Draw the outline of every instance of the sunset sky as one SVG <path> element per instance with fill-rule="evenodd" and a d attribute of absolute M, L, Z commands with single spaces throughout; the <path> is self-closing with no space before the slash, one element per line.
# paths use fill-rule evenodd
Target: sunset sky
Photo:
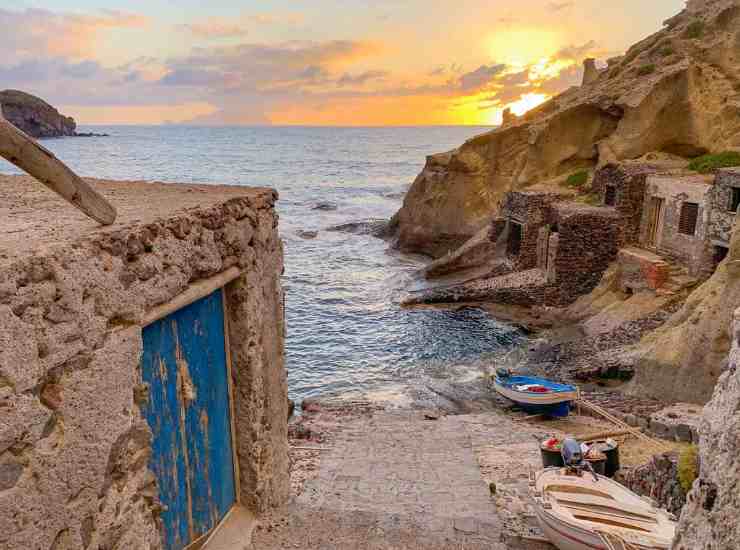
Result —
<path fill-rule="evenodd" d="M 0 88 L 18 88 L 41 96 L 83 124 L 158 124 L 168 122 L 206 124 L 404 125 L 427 124 L 498 124 L 505 105 L 519 114 L 581 80 L 581 59 L 592 56 L 603 60 L 622 53 L 629 45 L 660 28 L 662 21 L 684 8 L 684 0 L 365 0 L 276 0 L 272 1 L 202 0 L 14 0 L 12 8 L 0 7 Z"/>

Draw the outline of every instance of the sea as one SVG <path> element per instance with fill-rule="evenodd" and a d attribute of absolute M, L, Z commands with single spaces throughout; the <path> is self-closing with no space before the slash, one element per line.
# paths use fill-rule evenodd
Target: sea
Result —
<path fill-rule="evenodd" d="M 354 128 L 300 127 L 95 126 L 78 128 L 82 132 L 107 133 L 108 137 L 45 139 L 43 144 L 80 175 L 99 178 L 275 187 L 279 192 L 280 231 L 285 245 L 285 277 L 287 327 L 286 354 L 290 397 L 296 400 L 322 395 L 340 399 L 380 401 L 399 406 L 427 406 L 470 398 L 468 387 L 483 388 L 479 383 L 497 362 L 522 346 L 525 336 L 516 328 L 498 321 L 483 310 L 472 307 L 408 309 L 399 306 L 408 289 L 419 284 L 419 271 L 429 259 L 400 253 L 388 242 L 372 235 L 361 222 L 388 219 L 401 207 L 404 194 L 423 166 L 427 155 L 452 149 L 471 137 L 491 129 L 483 127 L 396 127 Z M 0 159 L 0 173 L 18 173 L 16 168 Z M 341 232 L 331 228 L 355 223 Z"/>

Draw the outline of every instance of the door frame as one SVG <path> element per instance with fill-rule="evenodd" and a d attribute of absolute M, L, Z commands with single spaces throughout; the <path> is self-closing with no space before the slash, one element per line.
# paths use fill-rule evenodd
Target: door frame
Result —
<path fill-rule="evenodd" d="M 651 196 L 649 202 L 648 208 L 647 229 L 645 247 L 657 250 L 660 246 L 662 238 L 662 230 L 664 222 L 665 210 L 665 198 L 657 196 Z"/>
<path fill-rule="evenodd" d="M 154 308 L 144 315 L 138 326 L 142 329 L 218 291 L 222 292 L 222 307 L 227 384 L 229 400 L 229 413 L 231 436 L 232 458 L 234 478 L 235 499 L 234 503 L 224 516 L 211 530 L 199 536 L 182 549 L 185 550 L 195 550 L 203 548 L 210 538 L 225 524 L 236 508 L 241 506 L 241 478 L 236 444 L 238 439 L 236 430 L 233 370 L 230 343 L 227 292 L 227 286 L 242 275 L 242 271 L 235 266 L 227 270 L 207 279 L 188 285 L 187 289 L 169 301 Z"/>

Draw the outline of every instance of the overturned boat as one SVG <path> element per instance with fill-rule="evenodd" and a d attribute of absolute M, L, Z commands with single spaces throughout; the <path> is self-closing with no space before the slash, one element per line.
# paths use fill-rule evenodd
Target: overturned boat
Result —
<path fill-rule="evenodd" d="M 550 468 L 531 475 L 530 490 L 538 520 L 547 538 L 560 550 L 668 550 L 671 546 L 675 532 L 675 519 L 670 513 L 656 508 L 653 504 L 606 477 L 569 468 Z"/>
<path fill-rule="evenodd" d="M 497 393 L 516 404 L 524 410 L 533 414 L 541 414 L 554 417 L 568 417 L 573 402 L 579 399 L 579 389 L 575 386 L 563 384 L 540 378 L 514 375 L 504 369 L 498 369 L 494 381 L 494 387 Z"/>

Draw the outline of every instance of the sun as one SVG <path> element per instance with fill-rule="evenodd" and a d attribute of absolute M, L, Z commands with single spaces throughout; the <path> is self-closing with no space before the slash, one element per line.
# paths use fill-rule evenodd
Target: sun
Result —
<path fill-rule="evenodd" d="M 509 104 L 508 106 L 515 115 L 520 116 L 542 104 L 548 99 L 548 95 L 541 93 L 527 93 L 521 97 L 518 101 Z"/>

